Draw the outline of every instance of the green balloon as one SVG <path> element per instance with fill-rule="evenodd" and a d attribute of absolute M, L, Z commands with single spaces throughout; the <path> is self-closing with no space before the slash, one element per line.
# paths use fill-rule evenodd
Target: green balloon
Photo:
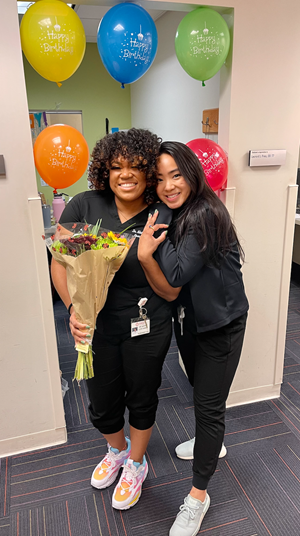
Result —
<path fill-rule="evenodd" d="M 210 8 L 200 7 L 184 16 L 177 29 L 175 40 L 175 49 L 178 60 L 182 67 L 192 78 L 202 81 L 204 86 L 204 80 L 208 80 L 216 74 L 223 64 L 228 54 L 230 43 L 230 36 L 228 27 L 225 21 L 220 14 Z"/>

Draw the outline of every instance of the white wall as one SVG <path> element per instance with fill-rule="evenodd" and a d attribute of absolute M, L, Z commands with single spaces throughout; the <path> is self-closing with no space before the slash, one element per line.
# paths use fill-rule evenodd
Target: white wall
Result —
<path fill-rule="evenodd" d="M 139 80 L 131 85 L 131 98 L 132 126 L 139 128 L 147 128 L 160 136 L 165 140 L 176 140 L 185 143 L 195 138 L 204 137 L 202 130 L 202 113 L 204 109 L 217 108 L 219 104 L 219 73 L 214 77 L 206 82 L 203 88 L 200 81 L 195 80 L 188 75 L 181 66 L 176 58 L 174 43 L 177 27 L 186 13 L 178 12 L 167 12 L 155 22 L 158 33 L 158 49 L 156 57 L 149 71 Z M 217 135 L 211 135 L 210 138 L 217 141 Z"/>
<path fill-rule="evenodd" d="M 43 229 L 41 203 L 37 198 L 35 174 L 19 33 L 17 3 L 10 0 L 1 0 L 0 31 L 0 70 L 1 74 L 0 95 L 0 153 L 4 155 L 6 170 L 6 178 L 0 177 L 0 227 L 1 231 L 0 298 L 1 317 L 0 328 L 0 363 L 1 377 L 0 400 L 0 457 L 11 454 L 66 441 L 66 436 L 51 295 L 45 246 L 42 239 Z"/>

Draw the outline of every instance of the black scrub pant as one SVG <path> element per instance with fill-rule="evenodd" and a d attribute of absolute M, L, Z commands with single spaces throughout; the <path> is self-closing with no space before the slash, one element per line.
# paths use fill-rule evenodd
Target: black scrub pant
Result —
<path fill-rule="evenodd" d="M 180 333 L 180 326 L 175 321 L 175 332 L 178 345 L 190 382 L 194 387 L 194 398 L 196 425 L 193 470 L 193 486 L 201 490 L 205 490 L 211 477 L 215 471 L 224 436 L 226 402 L 229 392 L 240 358 L 244 337 L 247 317 L 247 313 L 225 326 L 214 330 L 202 333 L 196 333 L 193 324 L 191 330 L 189 323 L 184 322 L 184 332 L 182 337 Z"/>
<path fill-rule="evenodd" d="M 89 411 L 92 424 L 103 434 L 111 434 L 120 431 L 124 425 L 124 416 L 125 408 L 129 408 L 129 423 L 136 429 L 145 430 L 154 425 L 158 401 L 157 391 L 161 383 L 161 373 L 164 360 L 170 345 L 172 330 L 171 315 L 163 321 L 156 324 L 152 323 L 150 333 L 131 338 L 130 333 L 106 335 L 96 330 L 93 338 L 94 366 L 94 378 L 87 380 L 87 384 L 90 400 Z"/>

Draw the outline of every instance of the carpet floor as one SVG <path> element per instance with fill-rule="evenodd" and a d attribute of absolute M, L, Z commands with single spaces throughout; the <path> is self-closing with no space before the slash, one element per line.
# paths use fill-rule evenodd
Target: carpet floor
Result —
<path fill-rule="evenodd" d="M 94 490 L 90 484 L 90 476 L 94 467 L 106 453 L 106 441 L 89 423 L 87 390 L 84 381 L 80 388 L 72 379 L 76 357 L 68 327 L 68 316 L 62 302 L 54 303 L 58 347 L 61 371 L 69 386 L 64 398 L 65 413 L 68 432 L 68 442 L 63 445 L 0 459 L 0 536 L 166 536 L 183 499 L 190 489 L 192 462 L 178 459 L 173 451 L 176 445 L 194 436 L 194 423 L 192 390 L 179 365 L 176 343 L 173 338 L 164 366 L 162 383 L 159 392 L 160 404 L 154 429 L 146 454 L 149 466 L 148 476 L 143 486 L 142 497 L 135 507 L 123 512 L 115 511 L 110 504 L 114 486 L 104 490 Z M 220 461 L 209 486 L 211 506 L 202 524 L 199 534 L 210 536 L 300 536 L 300 285 L 291 282 L 283 382 L 280 398 L 227 409 L 225 443 L 228 455 Z"/>

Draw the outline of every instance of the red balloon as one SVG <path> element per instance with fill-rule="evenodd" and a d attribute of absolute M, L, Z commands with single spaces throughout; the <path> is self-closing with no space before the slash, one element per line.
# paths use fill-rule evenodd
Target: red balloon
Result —
<path fill-rule="evenodd" d="M 197 156 L 203 168 L 207 181 L 213 190 L 215 191 L 221 188 L 226 183 L 228 172 L 228 165 L 227 156 L 223 149 L 218 144 L 211 140 L 206 138 L 198 138 L 190 141 L 186 144 Z"/>

